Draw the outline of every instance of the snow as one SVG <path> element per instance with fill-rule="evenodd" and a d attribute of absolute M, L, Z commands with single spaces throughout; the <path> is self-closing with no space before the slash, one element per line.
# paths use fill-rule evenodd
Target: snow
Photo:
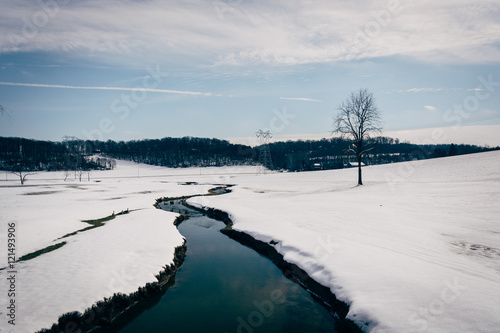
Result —
<path fill-rule="evenodd" d="M 64 172 L 41 172 L 28 176 L 26 184 L 22 187 L 13 174 L 1 175 L 8 180 L 0 184 L 1 244 L 7 244 L 8 223 L 16 222 L 16 253 L 17 257 L 66 241 L 65 245 L 56 250 L 16 264 L 16 294 L 17 314 L 15 327 L 7 323 L 5 309 L 10 298 L 6 297 L 8 289 L 7 270 L 0 271 L 0 288 L 3 295 L 0 299 L 1 312 L 0 331 L 13 332 L 31 332 L 50 327 L 64 313 L 71 311 L 83 311 L 96 302 L 117 292 L 130 293 L 149 282 L 156 281 L 155 276 L 164 266 L 172 263 L 174 248 L 183 244 L 183 238 L 173 224 L 176 215 L 153 207 L 156 198 L 167 196 L 178 196 L 205 193 L 216 183 L 228 183 L 232 174 L 245 173 L 255 174 L 255 167 L 241 167 L 170 169 L 118 160 L 115 170 L 90 172 L 90 182 L 86 173 L 82 176 L 82 182 L 75 180 L 73 174 L 64 182 Z M 128 209 L 130 213 L 117 216 L 103 226 L 61 239 L 64 235 L 89 227 L 83 220 L 102 218 Z M 180 185 L 186 176 L 205 182 L 199 185 Z M 7 254 L 5 250 L 0 268 L 7 266 Z"/>
<path fill-rule="evenodd" d="M 19 305 L 19 311 L 17 315 L 19 319 L 18 331 L 32 332 L 45 327 L 49 328 L 57 320 L 58 316 L 71 310 L 83 312 L 94 303 L 117 292 L 128 294 L 136 291 L 138 287 L 155 280 L 154 276 L 166 265 L 171 264 L 173 257 L 173 248 L 182 244 L 182 237 L 171 223 L 175 215 L 154 209 L 147 209 L 120 216 L 109 222 L 105 227 L 93 229 L 67 239 L 67 244 L 60 249 L 43 255 L 34 260 L 18 263 L 18 279 L 17 284 L 20 291 L 16 300 Z"/>
<path fill-rule="evenodd" d="M 235 184 L 230 194 L 189 199 L 191 203 L 228 211 L 234 222 L 234 229 L 246 232 L 262 241 L 271 242 L 286 260 L 300 266 L 312 277 L 332 290 L 341 299 L 350 304 L 348 317 L 368 332 L 496 332 L 500 326 L 500 222 L 500 176 L 498 170 L 500 155 L 499 151 L 455 157 L 363 167 L 364 186 L 356 186 L 357 168 L 350 169 L 296 173 L 271 173 L 257 175 L 254 167 L 170 169 L 119 161 L 115 170 L 90 173 L 91 181 L 84 175 L 81 182 L 64 178 L 64 173 L 39 173 L 29 176 L 26 185 L 20 186 L 13 175 L 7 175 L 9 181 L 0 183 L 1 244 L 6 244 L 7 222 L 16 222 L 17 256 L 62 242 L 56 238 L 89 226 L 81 220 L 100 218 L 128 209 L 131 213 L 118 216 L 101 227 L 64 238 L 67 244 L 57 250 L 17 264 L 18 314 L 16 332 L 34 331 L 51 325 L 64 312 L 86 309 L 95 302 L 116 292 L 129 293 L 155 279 L 153 275 L 172 262 L 174 248 L 182 243 L 182 237 L 173 225 L 174 214 L 155 209 L 152 205 L 157 197 L 204 193 L 215 184 Z M 6 269 L 0 272 L 0 286 L 2 294 L 7 290 Z M 0 329 L 9 332 L 3 313 Z M 0 308 L 5 309 L 7 297 L 0 297 Z M 181 185 L 182 182 L 198 182 L 200 185 Z"/>
<path fill-rule="evenodd" d="M 264 242 L 277 241 L 276 248 L 287 261 L 297 264 L 316 280 L 329 287 L 341 299 L 350 304 L 348 317 L 368 332 L 497 332 L 500 322 L 500 225 L 500 175 L 498 169 L 500 162 L 500 151 L 462 156 L 367 167 L 363 168 L 364 186 L 355 186 L 357 169 L 239 176 L 232 180 L 236 185 L 232 193 L 215 197 L 198 197 L 190 199 L 190 203 L 216 208 L 229 212 L 234 224 L 233 228 L 247 233 Z"/>

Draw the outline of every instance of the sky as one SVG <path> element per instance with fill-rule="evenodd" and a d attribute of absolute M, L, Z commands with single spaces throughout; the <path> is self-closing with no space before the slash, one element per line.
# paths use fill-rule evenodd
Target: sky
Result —
<path fill-rule="evenodd" d="M 338 105 L 353 91 L 366 88 L 373 93 L 384 124 L 384 130 L 393 133 L 443 127 L 478 129 L 474 135 L 481 136 L 481 125 L 500 125 L 500 3 L 496 0 L 473 1 L 467 0 L 420 1 L 412 0 L 359 1 L 335 0 L 302 1 L 206 0 L 167 1 L 153 0 L 84 0 L 0 0 L 0 135 L 58 141 L 67 135 L 82 139 L 119 140 L 188 136 L 226 138 L 253 138 L 259 129 L 270 130 L 275 137 L 329 137 Z M 429 133 L 429 140 L 439 141 Z"/>

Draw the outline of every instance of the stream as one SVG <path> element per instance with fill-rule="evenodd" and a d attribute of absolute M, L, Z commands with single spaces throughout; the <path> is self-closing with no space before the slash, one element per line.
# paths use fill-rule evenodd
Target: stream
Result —
<path fill-rule="evenodd" d="M 179 225 L 178 229 L 187 241 L 187 254 L 184 262 L 175 277 L 175 282 L 162 296 L 159 301 L 129 321 L 119 332 L 125 333 L 140 332 L 230 332 L 245 333 L 268 332 L 334 332 L 334 319 L 325 308 L 313 299 L 311 295 L 297 284 L 284 277 L 283 272 L 269 260 L 251 249 L 231 239 L 220 232 L 224 224 L 183 206 L 180 200 L 164 202 L 159 207 L 169 211 L 187 213 L 191 216 Z"/>

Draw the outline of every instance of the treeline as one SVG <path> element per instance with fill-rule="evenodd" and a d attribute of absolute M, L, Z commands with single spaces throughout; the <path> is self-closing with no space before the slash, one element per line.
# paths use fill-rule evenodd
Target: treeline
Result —
<path fill-rule="evenodd" d="M 21 138 L 8 138 L 0 137 L 0 169 L 5 170 L 18 172 L 23 171 L 51 171 L 62 170 L 81 171 L 101 169 L 112 169 L 115 165 L 114 161 L 105 157 L 90 157 L 92 154 L 92 147 L 83 141 L 75 139 L 66 140 L 61 142 L 44 141 Z"/>
<path fill-rule="evenodd" d="M 109 141 L 86 141 L 70 138 L 60 142 L 43 141 L 21 138 L 6 138 L 0 137 L 0 169 L 16 172 L 25 171 L 87 170 L 104 169 L 113 169 L 115 165 L 114 159 L 123 159 L 141 163 L 177 168 L 178 167 L 199 167 L 233 165 L 254 164 L 256 152 L 248 146 L 232 144 L 225 140 L 189 137 L 156 139 L 124 142 Z"/>
<path fill-rule="evenodd" d="M 257 165 L 260 160 L 260 153 L 265 147 L 252 147 L 236 144 L 232 144 L 225 140 L 188 137 L 178 138 L 149 139 L 137 141 L 85 141 L 74 138 L 67 138 L 61 142 L 41 141 L 22 138 L 0 138 L 0 169 L 9 171 L 74 170 L 75 172 L 89 170 L 114 168 L 115 163 L 113 159 L 123 159 L 136 162 L 175 168 L 182 167 L 199 167 L 233 165 Z M 268 145 L 272 163 L 272 170 L 307 171 L 345 168 L 351 166 L 352 157 L 351 142 L 338 138 L 331 138 L 313 141 L 299 141 L 275 142 Z M 459 144 L 419 145 L 384 137 L 379 137 L 369 141 L 372 148 L 362 161 L 366 164 L 378 164 L 448 156 L 481 152 L 500 148 L 491 148 Z"/>
<path fill-rule="evenodd" d="M 180 167 L 199 167 L 233 165 L 253 164 L 252 154 L 245 154 L 245 151 L 252 148 L 242 145 L 232 144 L 225 140 L 189 137 L 171 138 L 141 140 L 139 141 L 117 142 L 109 140 L 104 142 L 100 141 L 92 141 L 91 143 L 95 152 L 101 152 L 112 158 L 130 160 L 136 162 L 175 168 Z"/>
<path fill-rule="evenodd" d="M 355 160 L 352 154 L 350 141 L 339 138 L 332 138 L 312 141 L 297 141 L 277 142 L 268 144 L 274 169 L 293 171 L 304 171 L 334 169 L 350 167 Z M 414 144 L 407 142 L 401 142 L 397 139 L 385 137 L 377 137 L 369 141 L 371 148 L 367 155 L 363 157 L 363 163 L 370 165 L 442 157 L 474 153 L 500 149 L 500 147 L 492 148 L 461 144 L 442 144 L 428 145 Z M 262 146 L 255 149 L 262 150 Z"/>

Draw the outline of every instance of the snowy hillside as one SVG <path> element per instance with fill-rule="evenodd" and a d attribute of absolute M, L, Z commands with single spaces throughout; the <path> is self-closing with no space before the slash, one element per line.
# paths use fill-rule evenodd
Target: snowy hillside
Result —
<path fill-rule="evenodd" d="M 478 154 L 388 165 L 371 166 L 364 169 L 364 186 L 356 187 L 356 170 L 350 169 L 304 173 L 290 173 L 240 177 L 232 181 L 238 184 L 228 196 L 193 198 L 190 202 L 221 209 L 230 213 L 235 224 L 234 229 L 246 232 L 261 240 L 278 242 L 275 247 L 287 260 L 300 266 L 319 282 L 330 287 L 339 298 L 351 304 L 349 317 L 368 332 L 497 332 L 500 325 L 500 183 L 500 151 Z"/>
<path fill-rule="evenodd" d="M 296 173 L 257 174 L 253 167 L 170 169 L 118 161 L 116 170 L 91 172 L 89 182 L 86 174 L 79 183 L 70 177 L 64 182 L 65 174 L 42 172 L 28 177 L 26 185 L 20 187 L 11 174 L 8 182 L 0 182 L 1 243 L 5 245 L 8 223 L 16 222 L 17 257 L 65 241 L 65 245 L 56 250 L 17 264 L 16 300 L 19 305 L 15 332 L 28 332 L 51 326 L 63 312 L 83 310 L 102 298 L 117 292 L 129 293 L 155 279 L 154 275 L 172 261 L 173 249 L 182 243 L 182 237 L 173 225 L 175 214 L 157 210 L 152 206 L 157 197 L 204 193 L 215 184 L 226 183 L 236 184 L 231 193 L 220 196 L 192 198 L 191 202 L 228 211 L 235 222 L 234 228 L 248 233 L 261 240 L 273 243 L 286 260 L 297 264 L 320 283 L 330 287 L 337 296 L 351 305 L 349 317 L 368 332 L 496 332 L 500 326 L 500 222 L 500 173 L 500 151 L 472 155 L 368 167 L 364 169 L 364 186 L 356 187 L 356 170 L 352 169 Z M 130 213 L 117 216 L 103 226 L 61 239 L 64 235 L 89 227 L 82 220 L 99 219 L 128 209 Z M 0 289 L 8 290 L 5 269 L 0 274 Z M 0 306 L 5 310 L 7 298 L 1 297 Z M 200 185 L 182 185 L 183 182 L 199 182 Z M 0 328 L 9 332 L 4 320 Z"/>
<path fill-rule="evenodd" d="M 119 160 L 116 169 L 109 171 L 91 171 L 89 182 L 85 173 L 80 183 L 71 174 L 65 182 L 64 172 L 41 172 L 29 176 L 25 186 L 21 186 L 13 174 L 7 174 L 9 181 L 0 183 L 0 203 L 1 219 L 0 240 L 2 245 L 7 243 L 8 223 L 15 223 L 16 258 L 66 241 L 62 247 L 29 260 L 16 263 L 15 301 L 17 305 L 15 327 L 2 320 L 0 326 L 1 332 L 30 332 L 49 327 L 64 313 L 71 311 L 83 311 L 97 301 L 118 292 L 131 293 L 147 283 L 156 281 L 155 276 L 164 266 L 172 263 L 174 248 L 183 244 L 183 238 L 172 223 L 177 215 L 153 207 L 156 198 L 204 193 L 213 185 L 181 185 L 182 179 L 189 177 L 201 178 L 212 183 L 220 183 L 229 179 L 227 175 L 236 172 L 255 172 L 255 168 L 215 168 L 169 169 Z M 62 238 L 66 235 L 92 226 L 82 221 L 104 218 L 128 210 L 129 214 L 117 215 L 103 226 Z M 9 290 L 7 268 L 0 271 L 0 287 L 3 293 Z M 0 297 L 1 317 L 6 318 L 5 309 L 10 298 Z M 0 268 L 7 267 L 7 254 L 4 255 Z"/>

